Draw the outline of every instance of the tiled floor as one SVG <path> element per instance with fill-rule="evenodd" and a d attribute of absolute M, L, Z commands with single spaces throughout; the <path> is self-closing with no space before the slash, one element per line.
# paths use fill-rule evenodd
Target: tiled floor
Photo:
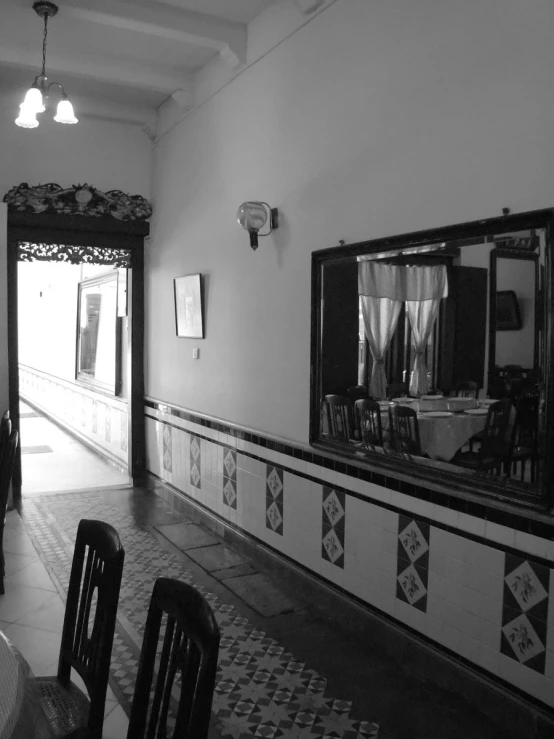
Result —
<path fill-rule="evenodd" d="M 6 596 L 0 596 L 0 627 L 20 648 L 37 674 L 55 674 L 65 595 L 77 523 L 83 517 L 107 520 L 119 530 L 127 555 L 113 653 L 110 697 L 106 709 L 105 739 L 124 739 L 147 606 L 155 578 L 162 575 L 189 581 L 209 598 L 222 631 L 222 638 L 211 737 L 296 737 L 353 739 L 378 735 L 382 739 L 468 739 L 507 739 L 512 735 L 500 717 L 494 723 L 461 696 L 437 688 L 435 684 L 415 679 L 405 668 L 374 648 L 374 640 L 367 638 L 371 620 L 362 628 L 337 620 L 326 600 L 266 570 L 251 550 L 229 545 L 183 512 L 176 511 L 150 489 L 98 488 L 71 492 L 60 490 L 23 496 L 22 521 L 14 511 L 8 515 L 5 545 L 7 563 Z M 72 466 L 79 470 L 79 447 L 75 447 Z"/>
<path fill-rule="evenodd" d="M 25 496 L 70 489 L 88 489 L 105 486 L 128 485 L 129 477 L 117 467 L 106 463 L 97 455 L 29 405 L 21 401 L 20 406 L 21 421 L 22 469 L 22 491 Z"/>

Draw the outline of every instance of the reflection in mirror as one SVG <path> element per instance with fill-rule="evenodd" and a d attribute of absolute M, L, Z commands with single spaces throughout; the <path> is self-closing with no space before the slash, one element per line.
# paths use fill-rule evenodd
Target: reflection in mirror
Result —
<path fill-rule="evenodd" d="M 351 454 L 376 460 L 377 456 L 407 460 L 436 470 L 491 480 L 530 491 L 537 490 L 543 471 L 539 417 L 540 389 L 544 370 L 540 362 L 543 341 L 538 278 L 540 265 L 545 263 L 545 228 L 507 234 L 503 233 L 412 246 L 407 236 L 405 248 L 386 249 L 373 246 L 364 253 L 359 244 L 350 255 L 338 247 L 319 260 L 320 299 L 315 301 L 319 339 L 312 410 L 318 420 L 315 440 L 346 449 Z"/>
<path fill-rule="evenodd" d="M 77 379 L 110 393 L 117 394 L 119 382 L 117 298 L 117 272 L 112 272 L 106 275 L 88 280 L 79 283 L 78 309 L 77 362 Z"/>

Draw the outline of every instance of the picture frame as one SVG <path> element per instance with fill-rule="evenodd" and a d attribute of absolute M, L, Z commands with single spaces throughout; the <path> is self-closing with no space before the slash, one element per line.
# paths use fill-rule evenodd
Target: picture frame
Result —
<path fill-rule="evenodd" d="M 517 297 L 514 291 L 510 290 L 496 292 L 496 331 L 507 331 L 520 330 L 522 327 L 522 320 Z"/>
<path fill-rule="evenodd" d="M 176 323 L 176 335 L 180 338 L 204 338 L 204 331 L 202 305 L 202 283 L 201 274 L 192 274 L 174 278 L 175 319 Z"/>

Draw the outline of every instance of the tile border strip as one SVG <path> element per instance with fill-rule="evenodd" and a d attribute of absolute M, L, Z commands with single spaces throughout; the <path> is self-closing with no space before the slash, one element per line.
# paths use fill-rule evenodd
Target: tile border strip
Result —
<path fill-rule="evenodd" d="M 527 553 L 515 547 L 497 542 L 485 537 L 445 523 L 418 513 L 412 513 L 398 505 L 375 499 L 339 485 L 332 484 L 324 480 L 292 468 L 269 462 L 265 458 L 244 450 L 237 449 L 237 453 L 272 467 L 277 467 L 288 473 L 337 491 L 351 497 L 396 513 L 403 516 L 409 516 L 414 519 L 482 545 L 488 546 L 517 557 L 524 556 L 539 564 L 552 568 L 554 563 L 546 558 L 539 555 Z M 229 446 L 220 441 L 188 429 L 169 423 L 149 414 L 145 414 L 146 418 L 165 424 L 196 437 L 218 445 L 224 448 Z M 149 470 L 148 474 L 156 475 Z M 166 485 L 171 483 L 162 480 Z M 492 520 L 486 517 L 487 521 Z"/>

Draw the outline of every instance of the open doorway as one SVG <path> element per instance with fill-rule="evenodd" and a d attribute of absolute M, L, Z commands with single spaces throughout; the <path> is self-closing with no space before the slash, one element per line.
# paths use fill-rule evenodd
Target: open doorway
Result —
<path fill-rule="evenodd" d="M 19 260 L 18 265 L 18 335 L 22 485 L 22 496 L 85 488 L 114 487 L 129 484 L 128 447 L 129 354 L 125 350 L 128 334 L 127 286 L 128 268 L 107 264 Z M 20 255 L 29 258 L 33 255 L 20 248 Z"/>
<path fill-rule="evenodd" d="M 65 423 L 73 440 L 88 436 L 96 445 L 93 454 L 101 455 L 120 468 L 134 484 L 141 484 L 145 473 L 143 344 L 144 328 L 143 255 L 144 241 L 150 226 L 143 220 L 122 221 L 112 217 L 97 217 L 48 213 L 22 213 L 8 210 L 8 326 L 9 407 L 12 424 L 22 433 L 12 481 L 14 504 L 21 500 L 22 482 L 22 450 L 28 446 L 52 446 L 33 437 L 28 424 L 26 440 L 24 421 L 36 421 L 35 413 L 49 416 L 58 429 Z M 71 339 L 62 347 L 55 327 L 42 327 L 42 333 L 55 338 L 41 343 L 43 355 L 53 353 L 57 347 L 73 356 L 73 377 L 62 376 L 55 383 L 44 368 L 40 377 L 36 368 L 19 361 L 20 263 L 28 261 L 76 266 L 79 271 L 76 285 L 77 307 L 72 296 L 71 317 L 64 317 Z M 92 335 L 97 330 L 95 341 L 100 341 L 100 316 L 94 316 L 98 303 L 96 288 L 83 292 L 85 285 L 101 281 L 111 273 L 111 284 L 102 295 L 104 305 L 114 304 L 108 292 L 117 292 L 117 314 L 126 303 L 127 315 L 117 315 L 119 329 L 115 339 L 120 349 L 121 373 L 111 386 L 104 371 L 106 354 L 95 359 L 104 367 L 101 372 L 92 371 L 89 352 Z M 28 455 L 44 471 L 53 452 L 39 451 Z M 82 475 L 78 488 L 99 487 L 94 479 L 85 480 Z M 35 338 L 39 330 L 37 317 L 41 307 L 34 306 Z M 60 489 L 75 489 L 75 485 L 67 480 Z M 38 401 L 38 386 L 42 386 L 43 406 Z M 60 465 L 51 464 L 59 470 L 58 481 L 63 482 Z M 79 295 L 84 307 L 83 316 L 79 312 Z M 78 344 L 78 327 L 89 330 L 82 333 Z M 35 284 L 35 299 L 40 302 L 40 288 L 37 296 Z M 20 394 L 26 404 L 20 409 Z M 65 373 L 71 361 L 66 358 Z M 24 349 L 32 354 L 36 348 Z M 126 301 L 119 298 L 126 293 Z"/>

